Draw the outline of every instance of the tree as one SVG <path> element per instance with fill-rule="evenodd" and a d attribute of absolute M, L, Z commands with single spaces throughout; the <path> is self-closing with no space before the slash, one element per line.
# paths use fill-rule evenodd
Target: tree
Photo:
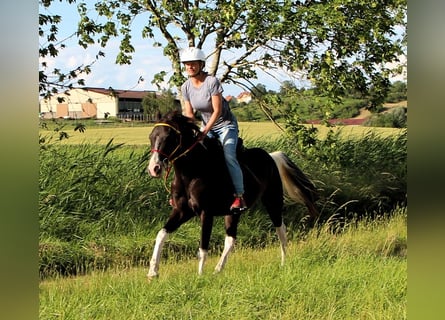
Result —
<path fill-rule="evenodd" d="M 294 82 L 290 81 L 285 81 L 281 84 L 280 89 L 280 94 L 285 95 L 295 92 L 298 90 L 296 85 Z"/>
<path fill-rule="evenodd" d="M 67 39 L 58 40 L 58 26 L 62 19 L 61 15 L 53 14 L 47 14 L 39 12 L 39 56 L 40 60 L 39 71 L 39 95 L 44 98 L 49 98 L 54 94 L 62 90 L 67 90 L 73 87 L 74 84 L 80 85 L 84 85 L 84 79 L 78 77 L 83 74 L 90 74 L 92 66 L 98 58 L 105 55 L 102 51 L 98 51 L 95 59 L 86 65 L 80 65 L 70 70 L 61 70 L 56 68 L 49 70 L 45 59 L 49 56 L 54 57 L 58 56 L 59 52 L 65 48 L 65 42 Z M 44 9 L 50 6 L 53 0 L 39 0 L 39 6 Z M 74 5 L 75 0 L 64 0 L 69 4 Z M 76 32 L 67 38 L 76 36 Z"/>
<path fill-rule="evenodd" d="M 149 93 L 143 98 L 142 103 L 143 108 L 145 114 L 149 115 L 152 120 L 159 120 L 160 116 L 161 115 L 165 114 L 170 111 L 178 108 L 175 102 L 175 94 L 168 90 L 164 90 L 161 94 Z"/>
<path fill-rule="evenodd" d="M 365 93 L 373 88 L 371 108 L 382 102 L 389 87 L 387 63 L 397 61 L 399 55 L 403 54 L 406 43 L 396 37 L 396 27 L 401 26 L 405 31 L 407 5 L 405 0 L 358 0 L 354 1 L 334 0 L 275 1 L 265 0 L 160 1 L 150 0 L 100 0 L 94 4 L 95 14 L 83 3 L 79 4 L 80 21 L 78 30 L 79 44 L 85 47 L 98 42 L 104 47 L 111 38 L 120 37 L 120 51 L 116 58 L 117 64 L 130 64 L 135 49 L 132 44 L 132 24 L 140 15 L 147 21 L 141 32 L 144 37 L 152 39 L 155 46 L 163 48 L 163 54 L 171 59 L 173 74 L 168 80 L 172 86 L 177 86 L 184 81 L 179 60 L 180 48 L 194 46 L 205 49 L 210 55 L 207 66 L 209 73 L 218 76 L 222 82 L 237 84 L 245 89 L 251 89 L 260 69 L 269 74 L 281 70 L 290 73 L 304 74 L 321 93 L 334 101 L 351 87 Z M 163 80 L 167 72 L 162 72 L 154 76 L 155 83 Z M 97 13 L 102 19 L 97 20 Z"/>

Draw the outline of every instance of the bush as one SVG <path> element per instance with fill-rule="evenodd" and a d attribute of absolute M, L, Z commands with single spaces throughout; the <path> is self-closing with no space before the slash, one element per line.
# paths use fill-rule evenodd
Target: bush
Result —
<path fill-rule="evenodd" d="M 349 217 L 356 215 L 363 216 L 370 216 L 387 212 L 399 206 L 405 206 L 407 199 L 407 131 L 403 131 L 397 136 L 382 137 L 371 131 L 363 137 L 346 139 L 341 134 L 341 130 L 330 131 L 325 139 L 318 139 L 317 128 L 298 126 L 291 121 L 287 124 L 288 136 L 286 140 L 288 147 L 292 148 L 299 157 L 295 163 L 306 163 L 305 172 L 309 172 L 315 180 L 321 195 L 318 204 L 322 211 L 322 219 L 328 219 L 334 214 L 341 212 L 342 216 Z"/>
<path fill-rule="evenodd" d="M 375 127 L 380 127 L 403 128 L 407 127 L 407 107 L 398 107 L 390 112 L 378 114 L 374 115 L 363 124 L 364 126 Z"/>

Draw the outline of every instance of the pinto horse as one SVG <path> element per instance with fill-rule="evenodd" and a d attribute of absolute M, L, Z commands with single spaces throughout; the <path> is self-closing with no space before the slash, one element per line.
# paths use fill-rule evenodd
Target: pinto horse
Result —
<path fill-rule="evenodd" d="M 149 137 L 151 145 L 151 155 L 147 170 L 152 177 L 160 178 L 164 169 L 166 182 L 170 169 L 174 168 L 174 178 L 171 185 L 172 212 L 163 228 L 158 232 L 147 276 L 151 279 L 158 276 L 161 252 L 168 235 L 176 230 L 184 223 L 194 217 L 199 217 L 201 222 L 201 235 L 199 251 L 198 274 L 202 274 L 207 255 L 214 216 L 224 216 L 226 233 L 223 251 L 214 271 L 219 273 L 225 266 L 229 253 L 234 248 L 240 214 L 230 213 L 230 206 L 233 201 L 233 185 L 226 166 L 222 147 L 217 139 L 207 137 L 203 139 L 199 127 L 189 118 L 182 115 L 178 112 L 171 112 L 156 123 Z M 314 204 L 316 198 L 315 187 L 299 168 L 282 152 L 278 151 L 270 154 L 260 148 L 246 148 L 238 146 L 237 155 L 243 173 L 245 189 L 244 199 L 249 208 L 260 199 L 271 219 L 281 244 L 281 263 L 284 263 L 287 243 L 286 228 L 282 218 L 282 209 L 285 196 L 294 202 L 306 205 L 313 220 L 319 215 Z"/>

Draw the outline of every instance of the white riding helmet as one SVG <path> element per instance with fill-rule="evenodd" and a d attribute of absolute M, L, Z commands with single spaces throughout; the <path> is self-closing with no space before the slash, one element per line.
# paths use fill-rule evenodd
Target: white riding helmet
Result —
<path fill-rule="evenodd" d="M 193 47 L 188 47 L 190 48 L 183 49 L 180 54 L 180 58 L 181 62 L 198 61 L 206 62 L 206 56 L 204 52 L 201 49 Z"/>

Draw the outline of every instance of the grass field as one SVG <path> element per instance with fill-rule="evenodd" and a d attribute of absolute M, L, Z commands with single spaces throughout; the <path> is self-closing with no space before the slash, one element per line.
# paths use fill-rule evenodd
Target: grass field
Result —
<path fill-rule="evenodd" d="M 63 144 L 95 143 L 106 144 L 112 137 L 115 143 L 124 143 L 128 145 L 141 145 L 148 144 L 148 137 L 153 127 L 153 125 L 129 127 L 107 127 L 107 125 L 102 125 L 102 127 L 95 126 L 90 128 L 87 126 L 85 133 L 73 132 L 74 125 L 70 126 L 66 126 L 64 129 L 71 137 L 62 141 Z M 245 139 L 250 140 L 260 140 L 264 138 L 268 140 L 272 140 L 279 137 L 284 133 L 272 122 L 240 122 L 240 136 Z M 376 131 L 383 136 L 391 135 L 401 130 L 392 128 L 373 128 L 358 126 L 338 126 L 333 130 L 341 130 L 342 134 L 347 138 L 352 137 L 362 136 L 371 131 Z M 329 129 L 325 126 L 315 125 L 319 130 L 320 137 L 324 137 Z M 45 135 L 49 135 L 55 132 L 41 129 L 40 134 Z"/>
<path fill-rule="evenodd" d="M 39 319 L 314 319 L 406 319 L 407 281 L 407 210 L 404 206 L 382 212 L 390 214 L 357 221 L 350 215 L 362 207 L 370 211 L 389 207 L 385 201 L 406 196 L 406 134 L 396 139 L 398 129 L 369 128 L 349 126 L 335 128 L 342 132 L 338 140 L 325 139 L 326 144 L 320 143 L 309 158 L 297 157 L 298 163 L 315 178 L 322 196 L 318 203 L 322 213 L 335 219 L 324 220 L 323 225 L 303 234 L 298 227 L 298 208 L 288 208 L 285 213 L 290 241 L 287 261 L 284 267 L 279 266 L 280 255 L 275 234 L 257 210 L 243 214 L 238 235 L 238 244 L 224 271 L 217 275 L 212 275 L 224 238 L 223 221 L 215 221 L 211 251 L 202 277 L 197 276 L 197 262 L 194 256 L 199 240 L 199 224 L 197 220 L 185 225 L 168 239 L 161 264 L 159 278 L 148 284 L 145 276 L 156 233 L 170 210 L 162 181 L 151 179 L 143 171 L 151 126 L 113 127 L 88 125 L 84 133 L 75 132 L 73 124 L 67 122 L 64 130 L 72 136 L 50 147 L 43 142 L 40 155 L 39 200 L 40 237 L 39 252 L 41 271 L 49 270 L 41 278 Z M 251 145 L 272 149 L 279 148 L 291 153 L 295 147 L 289 139 L 277 139 L 282 132 L 272 123 L 240 123 L 241 135 Z M 40 130 L 40 137 L 51 137 L 56 142 L 58 133 L 51 130 Z M 380 140 L 373 135 L 352 141 L 366 135 L 369 130 L 390 138 Z M 50 273 L 57 270 L 78 270 L 72 273 Z M 327 134 L 328 128 L 319 127 L 321 136 Z M 129 146 L 114 146 L 118 142 Z"/>
<path fill-rule="evenodd" d="M 147 268 L 134 268 L 93 273 L 83 276 L 45 280 L 40 283 L 40 319 L 180 319 L 289 319 L 320 320 L 339 319 L 406 319 L 407 289 L 407 244 L 406 211 L 402 210 L 391 217 L 348 225 L 341 234 L 332 234 L 327 227 L 311 231 L 305 239 L 290 242 L 287 261 L 284 267 L 279 266 L 279 250 L 277 244 L 263 249 L 237 249 L 232 255 L 225 270 L 217 275 L 211 274 L 217 260 L 217 255 L 210 255 L 203 276 L 197 276 L 197 261 L 193 259 L 178 261 L 174 259 L 162 260 L 160 277 L 149 283 L 146 279 Z"/>

